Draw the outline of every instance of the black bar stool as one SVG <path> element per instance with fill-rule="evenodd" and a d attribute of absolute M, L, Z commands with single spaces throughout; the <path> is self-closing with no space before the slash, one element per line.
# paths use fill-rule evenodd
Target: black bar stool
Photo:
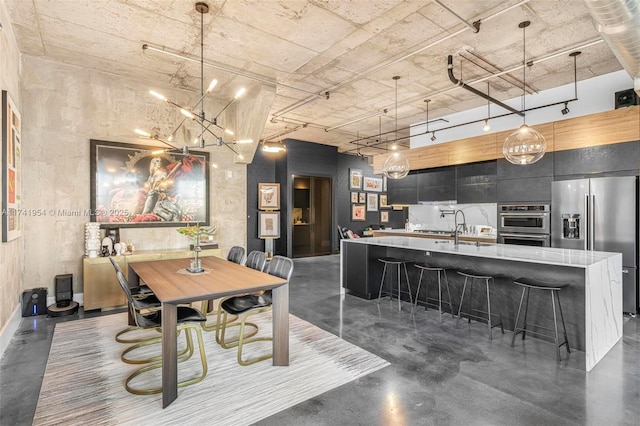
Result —
<path fill-rule="evenodd" d="M 526 332 L 545 337 L 553 338 L 556 346 L 558 362 L 561 360 L 560 351 L 561 346 L 566 345 L 567 353 L 570 353 L 570 349 L 562 310 L 559 296 L 560 290 L 569 286 L 569 284 L 563 283 L 555 283 L 547 282 L 526 278 L 517 278 L 514 283 L 523 287 L 523 289 L 514 327 L 514 331 L 511 346 L 514 347 L 517 334 L 522 333 L 522 340 L 524 340 Z M 535 327 L 554 331 L 554 335 L 545 334 L 527 329 L 527 318 L 530 289 L 549 291 L 551 296 L 554 325 L 554 329 L 533 324 L 528 324 Z M 555 305 L 557 300 L 558 308 L 563 328 L 564 341 L 559 345 L 558 334 L 557 318 Z M 526 295 L 524 318 L 522 327 L 518 327 L 518 325 L 521 309 Z"/>
<path fill-rule="evenodd" d="M 492 339 L 492 328 L 499 325 L 503 334 L 504 334 L 503 322 L 501 316 L 499 304 L 498 305 L 498 314 L 491 314 L 490 287 L 490 282 L 495 285 L 494 277 L 480 274 L 469 270 L 460 270 L 457 274 L 464 276 L 465 280 L 461 296 L 456 327 L 457 328 L 462 315 L 466 315 L 470 324 L 472 318 L 487 321 L 489 333 L 489 338 Z M 472 303 L 473 305 L 473 285 L 476 280 L 484 280 L 486 286 L 487 312 L 473 308 Z M 469 308 L 468 312 L 462 312 L 465 293 L 469 278 L 471 279 Z M 492 316 L 497 316 L 500 320 L 499 324 L 492 323 Z M 473 311 L 485 314 L 487 318 L 472 314 Z"/>
<path fill-rule="evenodd" d="M 384 264 L 383 272 L 381 281 L 380 286 L 378 298 L 378 302 L 379 304 L 381 299 L 386 276 L 387 268 L 389 265 L 397 267 L 398 305 L 398 309 L 401 310 L 402 309 L 401 298 L 401 276 L 400 267 L 402 266 L 404 269 L 410 302 L 413 306 L 413 301 L 406 265 L 407 262 L 403 260 L 394 258 L 390 258 L 381 258 L 377 259 Z M 390 302 L 393 298 L 393 285 L 389 292 L 384 292 L 390 296 Z"/>
<path fill-rule="evenodd" d="M 425 287 L 425 298 L 424 302 L 426 310 L 428 304 L 435 306 L 435 304 L 429 302 L 430 300 L 439 302 L 437 304 L 440 314 L 440 321 L 443 322 L 442 311 L 442 296 L 441 275 L 443 275 L 448 297 L 447 303 L 449 304 L 452 317 L 454 319 L 454 312 L 451 301 L 452 301 L 445 267 L 440 267 L 418 264 L 413 265 L 420 270 L 420 275 L 415 298 L 414 299 L 414 305 L 412 309 L 412 314 L 419 301 L 419 293 L 424 272 L 434 272 L 437 274 L 438 288 L 438 299 L 430 298 L 428 296 L 428 275 Z"/>

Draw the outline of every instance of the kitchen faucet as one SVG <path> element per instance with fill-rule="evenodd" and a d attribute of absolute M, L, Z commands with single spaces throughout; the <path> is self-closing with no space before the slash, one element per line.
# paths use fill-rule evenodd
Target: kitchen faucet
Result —
<path fill-rule="evenodd" d="M 463 210 L 445 209 L 440 209 L 440 216 L 443 217 L 446 215 L 454 215 L 454 229 L 452 235 L 454 238 L 454 244 L 459 246 L 459 239 L 458 228 L 461 227 L 462 232 L 465 232 L 467 227 L 466 223 L 466 219 Z M 458 224 L 457 219 L 458 213 L 462 213 L 462 223 Z"/>

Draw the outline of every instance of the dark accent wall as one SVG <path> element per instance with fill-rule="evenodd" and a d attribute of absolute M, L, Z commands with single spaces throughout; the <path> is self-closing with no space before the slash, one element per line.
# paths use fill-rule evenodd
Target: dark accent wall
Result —
<path fill-rule="evenodd" d="M 252 163 L 248 165 L 247 170 L 247 253 L 254 250 L 264 251 L 265 248 L 264 241 L 258 238 L 258 184 L 262 182 L 279 182 L 276 178 L 275 174 L 277 159 L 284 157 L 284 153 L 277 156 L 273 154 L 266 154 L 259 148 L 255 154 Z M 281 193 L 281 206 L 282 204 L 282 191 Z"/>

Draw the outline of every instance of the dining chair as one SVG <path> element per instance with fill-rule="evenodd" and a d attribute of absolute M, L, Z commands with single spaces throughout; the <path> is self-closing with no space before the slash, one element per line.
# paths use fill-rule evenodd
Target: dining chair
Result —
<path fill-rule="evenodd" d="M 264 252 L 255 250 L 248 254 L 245 262 L 245 266 L 261 272 L 264 270 L 266 263 L 266 256 Z"/>
<path fill-rule="evenodd" d="M 244 366 L 253 364 L 260 361 L 272 358 L 273 353 L 245 360 L 242 356 L 243 348 L 246 344 L 259 341 L 273 341 L 273 336 L 257 337 L 253 337 L 257 332 L 258 328 L 256 324 L 247 322 L 247 319 L 251 316 L 266 312 L 272 310 L 272 291 L 268 290 L 259 295 L 255 294 L 226 298 L 221 301 L 218 315 L 222 317 L 221 325 L 216 334 L 216 340 L 224 349 L 238 347 L 237 358 L 239 364 Z M 266 273 L 285 279 L 289 282 L 293 271 L 293 261 L 287 257 L 281 256 L 274 256 L 267 267 Z M 224 320 L 228 314 L 238 315 L 241 321 L 231 326 L 239 325 L 240 329 L 237 337 L 227 339 L 225 337 L 227 326 Z M 244 335 L 246 325 L 255 328 L 255 332 Z"/>
<path fill-rule="evenodd" d="M 202 328 L 206 331 L 216 331 L 219 326 L 219 319 L 218 310 L 216 310 L 215 299 L 202 300 L 201 311 L 207 315 L 216 316 L 216 321 L 212 323 L 203 323 Z M 240 246 L 234 246 L 228 251 L 227 260 L 241 265 L 244 259 L 245 249 Z M 237 319 L 237 315 L 233 317 L 227 318 L 230 323 Z"/>
<path fill-rule="evenodd" d="M 132 297 L 138 299 L 143 304 L 147 306 L 147 308 L 160 307 L 161 303 L 153 293 L 147 286 L 142 285 L 133 287 L 129 286 L 129 292 L 131 293 Z M 123 343 L 127 344 L 144 342 L 150 340 L 158 339 L 158 336 L 148 336 L 133 338 L 123 338 L 122 336 L 133 331 L 140 330 L 140 328 L 136 326 L 131 326 L 119 331 L 116 335 L 115 340 L 119 343 Z M 117 274 L 119 271 L 124 277 L 124 274 L 118 263 L 110 255 L 109 259 Z"/>
<path fill-rule="evenodd" d="M 208 369 L 204 345 L 200 328 L 200 323 L 205 321 L 206 317 L 197 309 L 186 306 L 177 306 L 177 331 L 185 331 L 187 346 L 185 350 L 186 355 L 182 357 L 178 353 L 178 363 L 191 358 L 195 350 L 191 330 L 195 331 L 198 342 L 202 371 L 199 376 L 178 382 L 178 387 L 182 387 L 202 381 L 206 376 Z M 143 301 L 133 298 L 127 280 L 119 270 L 116 274 L 121 287 L 129 302 L 132 315 L 138 327 L 144 329 L 153 329 L 161 333 L 162 321 L 162 313 L 161 308 L 148 308 Z M 142 374 L 162 367 L 162 357 L 153 357 L 157 360 L 135 371 L 125 379 L 125 388 L 128 392 L 138 395 L 150 395 L 162 392 L 162 387 L 148 388 L 144 389 L 132 386 L 131 381 Z M 146 341 L 135 346 L 148 344 Z"/>

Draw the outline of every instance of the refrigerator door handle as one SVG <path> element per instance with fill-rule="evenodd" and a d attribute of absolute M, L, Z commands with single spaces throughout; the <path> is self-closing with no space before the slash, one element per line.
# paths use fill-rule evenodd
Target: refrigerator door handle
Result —
<path fill-rule="evenodd" d="M 595 195 L 592 194 L 591 196 L 590 211 L 589 215 L 590 233 L 589 237 L 590 245 L 590 250 L 592 251 L 594 250 L 595 242 Z"/>
<path fill-rule="evenodd" d="M 589 227 L 590 229 L 589 223 L 590 225 L 589 210 L 589 194 L 585 194 L 584 205 L 584 213 L 586 217 L 585 229 L 584 236 L 584 251 L 589 250 L 589 238 L 590 234 Z"/>

